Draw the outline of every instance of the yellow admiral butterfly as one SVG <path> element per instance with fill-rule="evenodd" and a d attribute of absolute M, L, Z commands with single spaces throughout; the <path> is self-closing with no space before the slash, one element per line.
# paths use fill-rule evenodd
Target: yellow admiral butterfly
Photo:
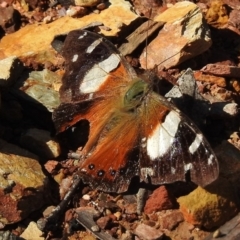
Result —
<path fill-rule="evenodd" d="M 63 132 L 81 120 L 85 119 L 89 121 L 90 131 L 87 143 L 81 151 L 81 160 L 79 164 L 79 172 L 84 182 L 98 189 L 109 192 L 122 192 L 127 190 L 131 180 L 135 176 L 139 176 L 141 181 L 157 184 L 171 183 L 177 181 L 184 181 L 186 172 L 190 171 L 191 180 L 199 185 L 204 186 L 215 180 L 218 175 L 218 163 L 215 155 L 206 139 L 194 124 L 174 106 L 163 97 L 152 90 L 152 85 L 137 76 L 134 70 L 120 54 L 112 43 L 101 36 L 85 30 L 75 30 L 68 34 L 61 53 L 65 59 L 66 72 L 63 78 L 63 84 L 60 90 L 61 104 L 54 112 L 53 119 L 58 132 Z"/>

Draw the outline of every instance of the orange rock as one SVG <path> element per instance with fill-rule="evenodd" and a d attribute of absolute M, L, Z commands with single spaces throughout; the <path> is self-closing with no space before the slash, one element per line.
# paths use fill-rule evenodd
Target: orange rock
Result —
<path fill-rule="evenodd" d="M 197 81 L 210 82 L 208 83 L 216 84 L 221 87 L 226 87 L 226 81 L 224 77 L 220 77 L 212 75 L 201 73 L 203 72 L 198 71 L 196 72 L 194 72 L 194 76 Z"/>

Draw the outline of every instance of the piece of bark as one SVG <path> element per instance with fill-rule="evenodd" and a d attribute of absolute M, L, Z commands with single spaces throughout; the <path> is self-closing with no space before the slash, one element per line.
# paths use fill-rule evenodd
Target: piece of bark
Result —
<path fill-rule="evenodd" d="M 164 23 L 165 22 L 158 22 L 150 21 L 150 20 L 145 22 L 141 25 L 133 32 L 126 38 L 126 42 L 122 44 L 119 48 L 119 50 L 124 56 L 133 53 L 134 49 L 135 51 L 137 47 L 145 41 L 147 42 L 147 40 L 145 40 L 155 33 L 161 28 L 163 27 Z"/>

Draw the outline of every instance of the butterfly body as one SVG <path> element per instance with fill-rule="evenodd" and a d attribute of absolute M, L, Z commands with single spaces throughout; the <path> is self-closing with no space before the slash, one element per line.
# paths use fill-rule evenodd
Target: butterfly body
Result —
<path fill-rule="evenodd" d="M 55 111 L 53 117 L 58 132 L 62 132 L 84 118 L 89 121 L 90 129 L 88 141 L 81 151 L 81 160 L 79 164 L 79 171 L 84 181 L 99 189 L 110 192 L 122 192 L 127 190 L 131 180 L 135 176 L 139 176 L 142 181 L 146 181 L 150 179 L 153 184 L 161 184 L 179 181 L 184 181 L 186 172 L 190 171 L 191 179 L 198 184 L 204 186 L 216 179 L 218 174 L 218 165 L 216 157 L 207 141 L 195 125 L 174 106 L 163 97 L 153 91 L 151 85 L 138 77 L 132 68 L 110 42 L 98 35 L 84 30 L 77 30 L 69 33 L 64 44 L 63 53 L 65 60 L 66 72 L 63 79 L 63 84 L 60 92 L 62 104 Z"/>

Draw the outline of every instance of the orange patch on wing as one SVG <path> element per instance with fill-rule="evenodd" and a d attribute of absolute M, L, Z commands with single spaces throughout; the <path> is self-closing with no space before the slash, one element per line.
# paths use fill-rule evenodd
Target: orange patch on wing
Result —
<path fill-rule="evenodd" d="M 136 148 L 138 143 L 139 137 L 139 124 L 135 118 L 131 117 L 128 113 L 116 112 L 105 126 L 100 135 L 96 146 L 93 152 L 90 151 L 90 156 L 87 157 L 80 165 L 81 170 L 87 174 L 95 178 L 98 178 L 98 171 L 104 170 L 105 172 L 102 178 L 106 181 L 110 181 L 114 179 L 117 175 L 111 175 L 111 171 L 116 171 L 116 174 L 119 174 L 120 169 L 126 168 L 126 165 L 130 159 L 128 158 L 128 154 Z M 90 170 L 89 166 L 94 163 L 94 169 Z"/>

